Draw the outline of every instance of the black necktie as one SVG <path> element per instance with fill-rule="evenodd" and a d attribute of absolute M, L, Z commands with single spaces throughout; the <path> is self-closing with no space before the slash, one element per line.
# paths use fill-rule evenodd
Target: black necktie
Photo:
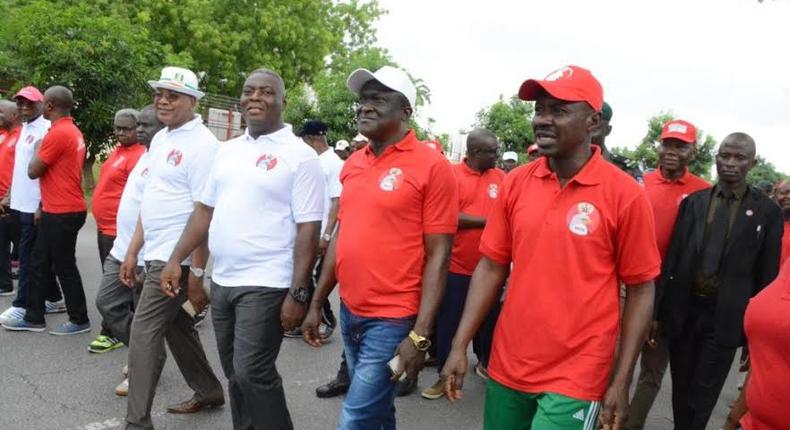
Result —
<path fill-rule="evenodd" d="M 712 277 L 718 273 L 729 230 L 730 207 L 732 200 L 732 194 L 728 191 L 721 190 L 721 193 L 724 198 L 722 202 L 718 205 L 708 229 L 708 239 L 703 253 L 702 264 L 702 273 L 705 278 Z"/>

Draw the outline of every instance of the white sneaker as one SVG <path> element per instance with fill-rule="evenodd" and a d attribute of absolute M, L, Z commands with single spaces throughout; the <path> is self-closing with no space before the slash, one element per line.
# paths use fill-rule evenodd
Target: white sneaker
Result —
<path fill-rule="evenodd" d="M 0 324 L 8 323 L 9 321 L 24 318 L 26 312 L 25 308 L 11 306 L 3 312 L 0 316 Z"/>
<path fill-rule="evenodd" d="M 128 370 L 128 365 L 125 365 L 122 370 L 123 375 L 124 377 L 128 377 L 129 369 Z"/>
<path fill-rule="evenodd" d="M 65 302 L 63 299 L 56 302 L 45 301 L 45 314 L 61 313 L 65 313 L 67 310 Z"/>
<path fill-rule="evenodd" d="M 115 389 L 115 394 L 118 396 L 124 396 L 122 397 L 128 396 L 128 391 L 129 387 L 128 382 L 128 378 L 125 378 Z"/>

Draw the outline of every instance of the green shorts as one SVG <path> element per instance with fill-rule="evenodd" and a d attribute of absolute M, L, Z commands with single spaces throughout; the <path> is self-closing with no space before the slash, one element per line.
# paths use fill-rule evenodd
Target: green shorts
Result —
<path fill-rule="evenodd" d="M 601 403 L 597 401 L 578 400 L 555 393 L 542 393 L 532 394 L 516 391 L 489 379 L 487 385 L 484 416 L 484 430 L 592 430 L 598 428 L 597 418 Z"/>

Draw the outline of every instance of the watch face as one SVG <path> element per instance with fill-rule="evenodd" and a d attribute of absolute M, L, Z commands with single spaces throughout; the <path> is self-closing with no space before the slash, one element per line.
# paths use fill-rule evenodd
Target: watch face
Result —
<path fill-rule="evenodd" d="M 430 347 L 430 341 L 426 340 L 420 340 L 418 343 L 418 349 L 421 351 L 427 351 Z"/>

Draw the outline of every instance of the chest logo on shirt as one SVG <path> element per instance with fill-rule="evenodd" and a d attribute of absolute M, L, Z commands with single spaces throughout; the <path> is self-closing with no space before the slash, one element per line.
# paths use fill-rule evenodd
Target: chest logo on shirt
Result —
<path fill-rule="evenodd" d="M 599 211 L 591 203 L 585 202 L 581 202 L 571 207 L 567 215 L 568 228 L 571 233 L 581 236 L 588 236 L 598 229 L 601 223 L 601 216 Z"/>
<path fill-rule="evenodd" d="M 28 144 L 32 144 L 34 140 L 34 136 L 32 135 L 28 135 L 26 139 L 26 143 Z"/>
<path fill-rule="evenodd" d="M 256 167 L 265 171 L 269 171 L 274 169 L 278 163 L 278 159 L 274 155 L 268 154 L 263 154 L 257 159 L 256 163 Z"/>
<path fill-rule="evenodd" d="M 396 167 L 394 167 L 384 172 L 380 178 L 379 186 L 381 190 L 389 192 L 396 190 L 402 185 L 403 181 L 403 173 L 401 169 Z"/>
<path fill-rule="evenodd" d="M 173 166 L 179 166 L 183 159 L 183 153 L 177 149 L 173 149 L 168 153 L 167 158 L 167 163 Z"/>
<path fill-rule="evenodd" d="M 118 158 L 112 165 L 113 168 L 118 168 L 125 160 L 125 156 L 122 156 Z"/>
<path fill-rule="evenodd" d="M 498 192 L 498 185 L 496 184 L 489 184 L 488 187 L 488 196 L 493 199 L 497 198 Z"/>
<path fill-rule="evenodd" d="M 147 167 L 143 169 L 140 175 L 142 177 L 147 177 L 149 172 L 149 170 Z"/>

